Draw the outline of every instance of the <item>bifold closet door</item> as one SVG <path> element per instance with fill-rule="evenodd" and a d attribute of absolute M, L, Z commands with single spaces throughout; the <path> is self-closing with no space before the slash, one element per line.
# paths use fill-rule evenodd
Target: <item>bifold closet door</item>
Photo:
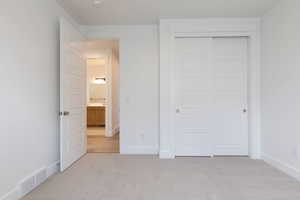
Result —
<path fill-rule="evenodd" d="M 175 38 L 174 65 L 172 87 L 172 102 L 173 107 L 172 129 L 175 135 L 175 156 L 201 156 L 224 155 L 248 155 L 247 114 L 247 38 Z"/>

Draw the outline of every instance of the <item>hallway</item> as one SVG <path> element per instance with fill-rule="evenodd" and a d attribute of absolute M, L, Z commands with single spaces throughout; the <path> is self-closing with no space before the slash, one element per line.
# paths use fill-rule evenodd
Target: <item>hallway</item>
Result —
<path fill-rule="evenodd" d="M 110 137 L 105 137 L 105 128 L 103 127 L 88 127 L 87 130 L 87 152 L 90 153 L 118 153 L 120 152 L 119 147 L 119 134 L 114 135 L 116 136 Z"/>

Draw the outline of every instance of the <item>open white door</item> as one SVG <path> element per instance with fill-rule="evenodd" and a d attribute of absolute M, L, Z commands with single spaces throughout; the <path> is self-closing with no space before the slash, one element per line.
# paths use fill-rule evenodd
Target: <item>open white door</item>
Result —
<path fill-rule="evenodd" d="M 86 99 L 86 60 L 83 55 L 84 49 L 84 38 L 78 30 L 70 23 L 66 19 L 61 19 L 60 22 L 60 170 L 63 171 L 70 166 L 86 153 Z"/>

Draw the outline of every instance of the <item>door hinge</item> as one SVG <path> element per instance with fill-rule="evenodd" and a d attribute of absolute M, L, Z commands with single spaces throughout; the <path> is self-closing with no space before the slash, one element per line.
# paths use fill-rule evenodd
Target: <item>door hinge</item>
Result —
<path fill-rule="evenodd" d="M 70 113 L 71 112 L 65 111 L 61 112 L 59 112 L 59 116 L 68 116 Z"/>

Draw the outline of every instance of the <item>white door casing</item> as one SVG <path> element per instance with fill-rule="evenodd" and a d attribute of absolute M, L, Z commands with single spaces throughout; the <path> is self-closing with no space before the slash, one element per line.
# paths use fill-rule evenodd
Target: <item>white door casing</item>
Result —
<path fill-rule="evenodd" d="M 248 155 L 248 124 L 246 111 L 247 107 L 247 38 L 205 38 L 175 38 L 174 77 L 172 83 L 174 103 L 174 115 L 175 149 L 175 156 L 201 156 L 224 155 Z"/>
<path fill-rule="evenodd" d="M 70 23 L 66 20 L 62 18 L 60 21 L 60 116 L 60 170 L 63 171 L 73 164 L 77 160 L 86 153 L 86 60 L 83 55 L 84 51 L 84 38 L 78 30 Z"/>
<path fill-rule="evenodd" d="M 105 64 L 106 90 L 106 97 L 105 116 L 105 136 L 107 137 L 111 137 L 113 136 L 112 119 L 112 50 L 107 50 L 105 57 Z"/>

